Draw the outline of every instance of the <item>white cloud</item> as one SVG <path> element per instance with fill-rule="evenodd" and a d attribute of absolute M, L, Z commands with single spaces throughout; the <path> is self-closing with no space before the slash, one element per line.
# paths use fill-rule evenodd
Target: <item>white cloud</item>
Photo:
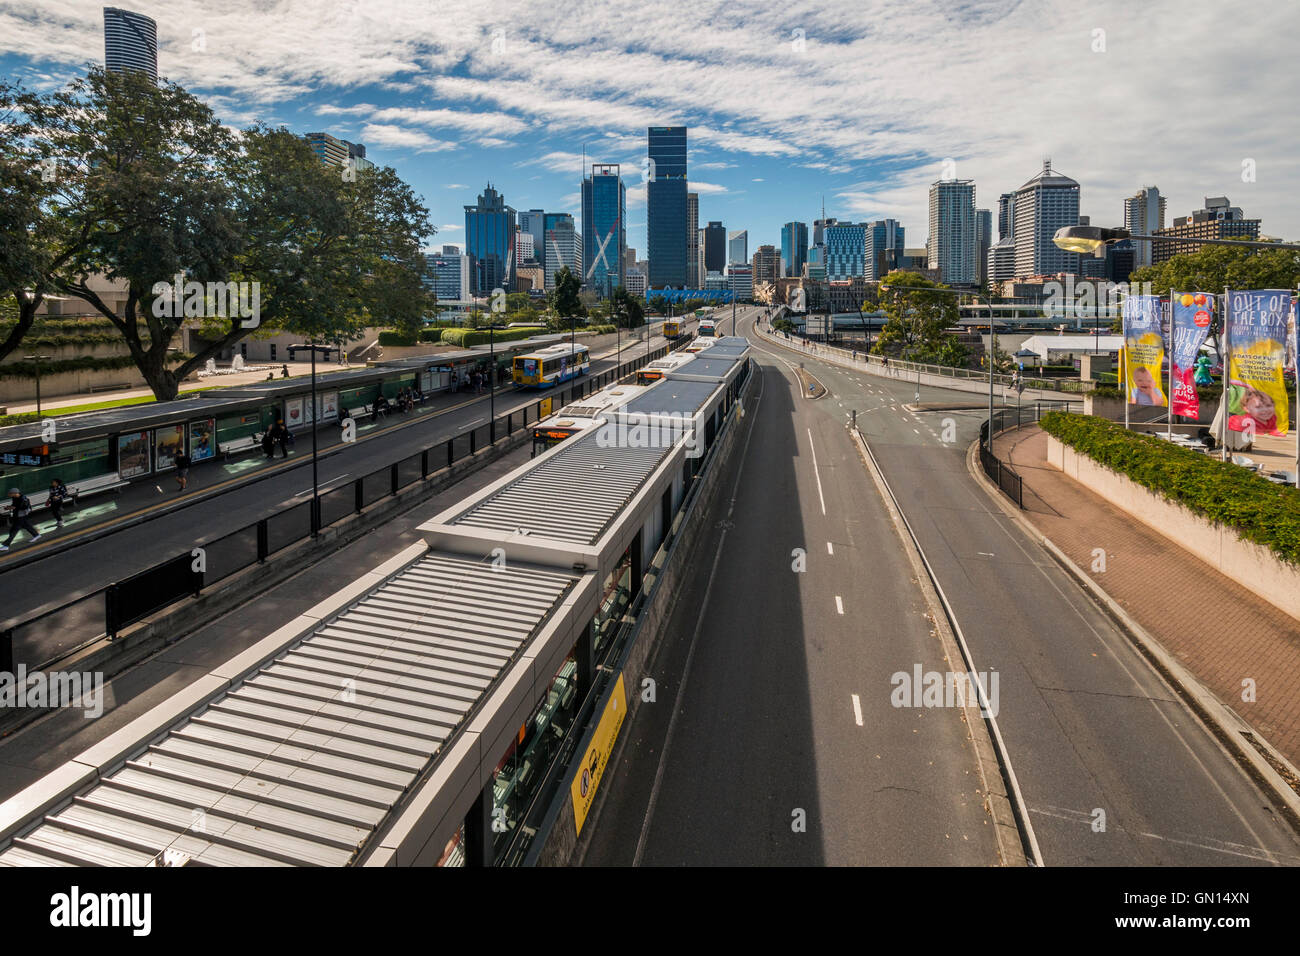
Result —
<path fill-rule="evenodd" d="M 362 129 L 360 135 L 362 141 L 368 144 L 420 152 L 441 151 L 455 148 L 455 144 L 438 140 L 421 131 L 388 124 L 366 124 Z"/>

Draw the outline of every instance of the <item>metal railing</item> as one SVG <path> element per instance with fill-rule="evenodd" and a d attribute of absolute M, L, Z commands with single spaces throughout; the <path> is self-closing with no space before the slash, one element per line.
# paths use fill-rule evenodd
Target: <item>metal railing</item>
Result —
<path fill-rule="evenodd" d="M 989 431 L 990 421 L 984 421 L 980 427 L 980 461 L 985 474 L 1019 507 L 1023 510 L 1023 479 L 1012 467 L 1010 463 L 1001 461 L 990 450 Z M 992 423 L 994 437 L 1010 429 L 1038 422 L 1045 412 L 1068 409 L 1069 402 L 1037 402 L 994 411 Z"/>
<path fill-rule="evenodd" d="M 438 478 L 457 463 L 502 442 L 542 418 L 542 402 L 551 400 L 551 415 L 565 405 L 630 376 L 643 365 L 667 354 L 664 346 L 615 367 L 551 392 L 533 403 L 382 466 L 318 496 L 290 506 L 219 537 L 195 540 L 193 548 L 153 565 L 143 571 L 17 620 L 11 619 L 0 625 L 0 671 L 15 673 L 15 662 L 25 664 L 29 671 L 48 668 L 53 663 L 104 638 L 115 639 L 128 626 L 188 598 L 200 596 L 204 589 L 264 562 L 280 552 L 313 537 L 320 530 L 339 525 L 420 482 Z"/>

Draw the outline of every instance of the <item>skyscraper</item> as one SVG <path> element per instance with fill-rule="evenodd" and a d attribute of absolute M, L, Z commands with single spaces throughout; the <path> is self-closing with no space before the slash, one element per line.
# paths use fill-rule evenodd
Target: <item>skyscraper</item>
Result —
<path fill-rule="evenodd" d="M 1013 193 L 1004 193 L 999 196 L 998 205 L 998 238 L 1008 238 L 1013 234 L 1014 220 L 1014 204 Z"/>
<path fill-rule="evenodd" d="M 1144 186 L 1134 196 L 1124 199 L 1124 228 L 1132 234 L 1143 235 L 1153 235 L 1157 230 L 1165 228 L 1165 218 L 1167 202 L 1156 186 Z M 1140 241 L 1134 244 L 1134 268 L 1151 265 L 1153 261 L 1153 243 Z"/>
<path fill-rule="evenodd" d="M 694 289 L 702 287 L 698 260 L 700 251 L 699 238 L 699 217 L 698 212 L 699 198 L 697 193 L 687 192 L 687 287 Z"/>
<path fill-rule="evenodd" d="M 581 236 L 577 233 L 573 216 L 566 213 L 545 213 L 544 218 L 545 250 L 544 256 L 545 290 L 553 290 L 555 286 L 555 276 L 561 268 L 567 267 L 572 274 L 581 277 L 583 273 L 583 248 Z"/>
<path fill-rule="evenodd" d="M 927 243 L 929 268 L 938 270 L 940 281 L 946 284 L 974 285 L 976 281 L 976 265 L 975 185 L 972 180 L 942 180 L 931 184 L 929 195 L 929 234 Z"/>
<path fill-rule="evenodd" d="M 746 230 L 728 232 L 727 261 L 728 265 L 735 264 L 748 264 L 748 239 Z"/>
<path fill-rule="evenodd" d="M 710 221 L 703 231 L 704 237 L 704 259 L 706 272 L 723 273 L 727 264 L 726 243 L 727 233 L 722 221 Z"/>
<path fill-rule="evenodd" d="M 838 222 L 825 226 L 823 233 L 825 278 L 831 282 L 865 276 L 867 267 L 868 227 L 863 224 L 848 222 Z"/>
<path fill-rule="evenodd" d="M 516 223 L 516 211 L 505 204 L 503 197 L 489 183 L 475 206 L 465 205 L 466 252 L 475 260 L 472 278 L 473 293 L 481 295 L 486 294 L 497 288 L 506 288 L 513 275 Z"/>
<path fill-rule="evenodd" d="M 587 252 L 584 270 L 584 285 L 603 298 L 608 298 L 618 286 L 623 285 L 623 270 L 626 248 L 626 193 L 618 164 L 593 164 L 590 175 L 584 178 L 582 188 L 583 247 Z"/>
<path fill-rule="evenodd" d="M 372 169 L 374 164 L 366 158 L 365 146 L 337 138 L 325 132 L 313 132 L 304 135 L 313 151 L 323 162 L 343 167 L 349 167 L 359 171 Z"/>
<path fill-rule="evenodd" d="M 1042 170 L 1017 190 L 1013 196 L 1014 209 L 1013 232 L 1016 251 L 1016 278 L 1078 272 L 1079 255 L 1058 248 L 1052 240 L 1056 231 L 1062 227 L 1078 225 L 1079 218 L 1080 188 L 1077 181 L 1053 171 L 1050 160 L 1045 160 Z"/>
<path fill-rule="evenodd" d="M 155 21 L 147 16 L 118 8 L 103 8 L 105 40 L 105 67 L 108 72 L 142 71 L 156 82 L 158 77 L 157 66 L 157 31 Z"/>
<path fill-rule="evenodd" d="M 786 277 L 798 277 L 802 275 L 803 265 L 807 261 L 808 247 L 808 233 L 807 224 L 803 222 L 789 222 L 782 227 L 781 244 L 782 274 Z"/>
<path fill-rule="evenodd" d="M 780 254 L 774 245 L 766 244 L 758 247 L 751 261 L 752 269 L 752 280 L 755 285 L 764 284 L 775 286 L 776 281 L 780 276 Z"/>
<path fill-rule="evenodd" d="M 895 219 L 883 219 L 866 224 L 866 237 L 865 278 L 877 281 L 884 278 L 890 271 L 903 268 L 905 253 L 905 230 Z"/>
<path fill-rule="evenodd" d="M 545 214 L 540 208 L 526 211 L 519 211 L 518 215 L 519 229 L 520 233 L 529 233 L 532 238 L 533 257 L 539 265 L 544 265 L 545 228 L 544 224 Z"/>
<path fill-rule="evenodd" d="M 976 256 L 975 260 L 976 278 L 976 284 L 983 285 L 988 273 L 988 254 L 993 242 L 992 235 L 992 211 L 987 209 L 976 209 Z"/>
<path fill-rule="evenodd" d="M 647 184 L 647 237 L 650 274 L 648 280 L 650 288 L 683 287 L 687 280 L 688 225 L 687 220 L 687 127 L 648 127 L 648 154 L 651 178 Z"/>

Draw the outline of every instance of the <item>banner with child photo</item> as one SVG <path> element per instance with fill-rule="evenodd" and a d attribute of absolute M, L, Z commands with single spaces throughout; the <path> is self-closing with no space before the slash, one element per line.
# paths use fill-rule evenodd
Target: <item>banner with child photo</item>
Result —
<path fill-rule="evenodd" d="M 1228 291 L 1226 314 L 1228 364 L 1226 392 L 1229 430 L 1238 432 L 1287 436 L 1289 427 L 1289 398 L 1283 374 L 1288 321 L 1292 295 L 1289 290 Z"/>

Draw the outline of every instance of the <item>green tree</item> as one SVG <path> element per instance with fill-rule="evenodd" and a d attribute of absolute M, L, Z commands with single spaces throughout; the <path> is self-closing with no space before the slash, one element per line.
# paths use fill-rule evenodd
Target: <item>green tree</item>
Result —
<path fill-rule="evenodd" d="M 1192 253 L 1176 255 L 1162 263 L 1136 269 L 1131 276 L 1131 283 L 1150 283 L 1151 294 L 1166 294 L 1169 290 L 1219 293 L 1226 289 L 1278 289 L 1295 288 L 1300 279 L 1300 251 L 1283 249 L 1272 250 L 1208 245 Z"/>
<path fill-rule="evenodd" d="M 587 316 L 587 310 L 580 298 L 581 280 L 565 266 L 556 273 L 555 286 L 550 298 L 550 303 L 556 314 L 567 325 L 577 318 Z"/>
<path fill-rule="evenodd" d="M 625 287 L 620 285 L 614 291 L 611 302 L 612 311 L 616 324 L 629 328 L 636 328 L 644 323 L 645 310 L 642 300 L 638 297 L 631 294 Z"/>
<path fill-rule="evenodd" d="M 917 350 L 927 351 L 939 349 L 947 337 L 945 330 L 959 322 L 958 297 L 948 292 L 933 291 L 947 288 L 917 273 L 894 270 L 885 277 L 881 297 L 886 321 L 873 349 L 876 354 L 900 354 Z"/>

